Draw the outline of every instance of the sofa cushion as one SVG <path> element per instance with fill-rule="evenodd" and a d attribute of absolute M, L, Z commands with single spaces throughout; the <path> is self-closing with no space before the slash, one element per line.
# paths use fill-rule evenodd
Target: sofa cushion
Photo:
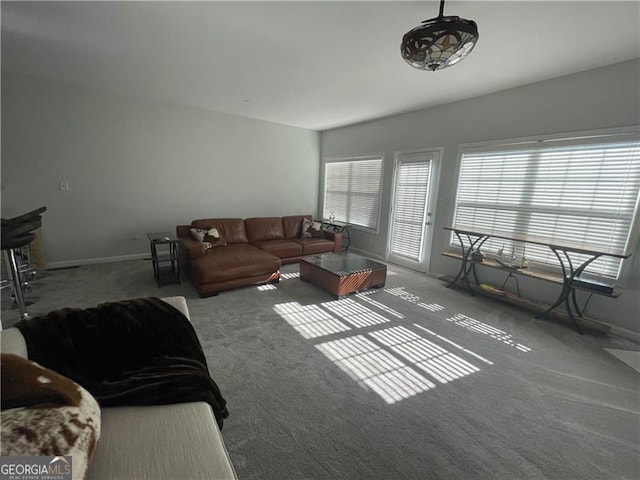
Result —
<path fill-rule="evenodd" d="M 282 221 L 284 234 L 284 238 L 300 238 L 302 231 L 302 223 L 303 219 L 312 220 L 312 215 L 296 215 L 294 216 L 288 216 L 282 217 Z"/>
<path fill-rule="evenodd" d="M 245 226 L 249 242 L 254 244 L 261 241 L 280 239 L 284 238 L 282 219 L 279 217 L 260 217 L 258 218 L 249 218 L 245 220 Z"/>
<path fill-rule="evenodd" d="M 191 221 L 191 228 L 202 229 L 215 227 L 217 229 L 222 241 L 228 244 L 243 243 L 247 243 L 248 241 L 245 229 L 245 224 L 243 219 L 235 218 L 222 218 L 218 219 L 199 219 Z"/>
<path fill-rule="evenodd" d="M 333 252 L 334 250 L 334 241 L 323 238 L 304 238 L 302 239 L 296 239 L 295 242 L 300 244 L 302 248 L 302 255 L 316 255 L 314 254 Z"/>
<path fill-rule="evenodd" d="M 303 251 L 302 245 L 292 240 L 280 239 L 282 240 L 274 240 L 255 242 L 254 245 L 261 249 L 266 251 L 280 258 L 296 257 L 302 255 Z"/>
<path fill-rule="evenodd" d="M 211 249 L 204 255 L 192 260 L 191 267 L 191 274 L 193 279 L 200 284 L 212 282 L 218 282 L 277 272 L 282 264 L 279 258 L 250 244 L 231 244 L 224 247 Z"/>
<path fill-rule="evenodd" d="M 114 407 L 102 409 L 102 435 L 97 447 L 94 461 L 90 467 L 88 479 L 96 480 L 123 480 L 146 479 L 162 480 L 193 479 L 207 480 L 211 479 L 230 480 L 237 478 L 209 405 L 203 402 L 192 402 L 179 404 L 137 407 Z"/>

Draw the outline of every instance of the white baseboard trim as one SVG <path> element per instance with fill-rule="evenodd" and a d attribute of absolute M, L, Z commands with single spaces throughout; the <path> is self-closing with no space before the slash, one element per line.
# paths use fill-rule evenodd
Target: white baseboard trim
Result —
<path fill-rule="evenodd" d="M 348 250 L 348 252 L 351 252 L 374 259 L 378 261 L 386 263 L 387 261 L 385 258 L 367 251 L 351 247 Z"/>
<path fill-rule="evenodd" d="M 141 253 L 139 254 L 133 254 L 109 257 L 93 258 L 89 258 L 76 260 L 53 262 L 49 262 L 47 265 L 47 269 L 63 268 L 104 263 L 133 260 L 140 260 L 151 257 L 149 253 Z"/>
<path fill-rule="evenodd" d="M 630 340 L 637 343 L 640 343 L 640 333 L 635 331 L 620 327 L 610 325 L 611 329 L 610 334 Z"/>

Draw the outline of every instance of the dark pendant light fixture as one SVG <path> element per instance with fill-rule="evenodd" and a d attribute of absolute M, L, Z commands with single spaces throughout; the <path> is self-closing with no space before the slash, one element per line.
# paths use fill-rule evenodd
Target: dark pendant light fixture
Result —
<path fill-rule="evenodd" d="M 412 66 L 418 69 L 434 71 L 444 69 L 457 63 L 468 55 L 472 51 L 479 38 L 476 22 L 455 16 L 443 16 L 445 0 L 441 0 L 439 13 L 438 17 L 423 21 L 421 25 L 407 32 L 403 37 L 401 47 L 402 58 Z"/>

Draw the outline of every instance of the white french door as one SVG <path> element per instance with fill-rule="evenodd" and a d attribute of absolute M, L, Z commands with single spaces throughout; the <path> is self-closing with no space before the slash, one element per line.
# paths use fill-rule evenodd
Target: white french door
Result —
<path fill-rule="evenodd" d="M 439 151 L 420 151 L 422 152 L 400 153 L 396 154 L 394 170 L 394 184 L 393 203 L 390 222 L 391 228 L 388 250 L 388 260 L 393 263 L 424 272 L 428 269 L 429 250 L 431 236 L 430 232 L 431 216 L 430 206 L 434 180 L 434 165 L 439 157 Z"/>

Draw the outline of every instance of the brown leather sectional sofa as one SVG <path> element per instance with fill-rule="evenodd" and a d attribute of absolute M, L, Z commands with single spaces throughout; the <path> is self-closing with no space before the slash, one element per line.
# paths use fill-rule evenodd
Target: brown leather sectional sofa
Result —
<path fill-rule="evenodd" d="M 301 238 L 303 218 L 312 219 L 311 214 L 281 217 L 233 218 L 201 219 L 193 220 L 190 225 L 180 225 L 175 228 L 187 261 L 186 266 L 192 281 L 201 297 L 215 295 L 219 292 L 237 287 L 279 281 L 281 264 L 297 262 L 303 256 L 332 252 L 339 253 L 342 248 L 342 234 L 324 231 L 322 238 Z M 209 229 L 213 227 L 217 229 L 225 245 L 206 249 L 191 235 L 190 228 Z"/>

